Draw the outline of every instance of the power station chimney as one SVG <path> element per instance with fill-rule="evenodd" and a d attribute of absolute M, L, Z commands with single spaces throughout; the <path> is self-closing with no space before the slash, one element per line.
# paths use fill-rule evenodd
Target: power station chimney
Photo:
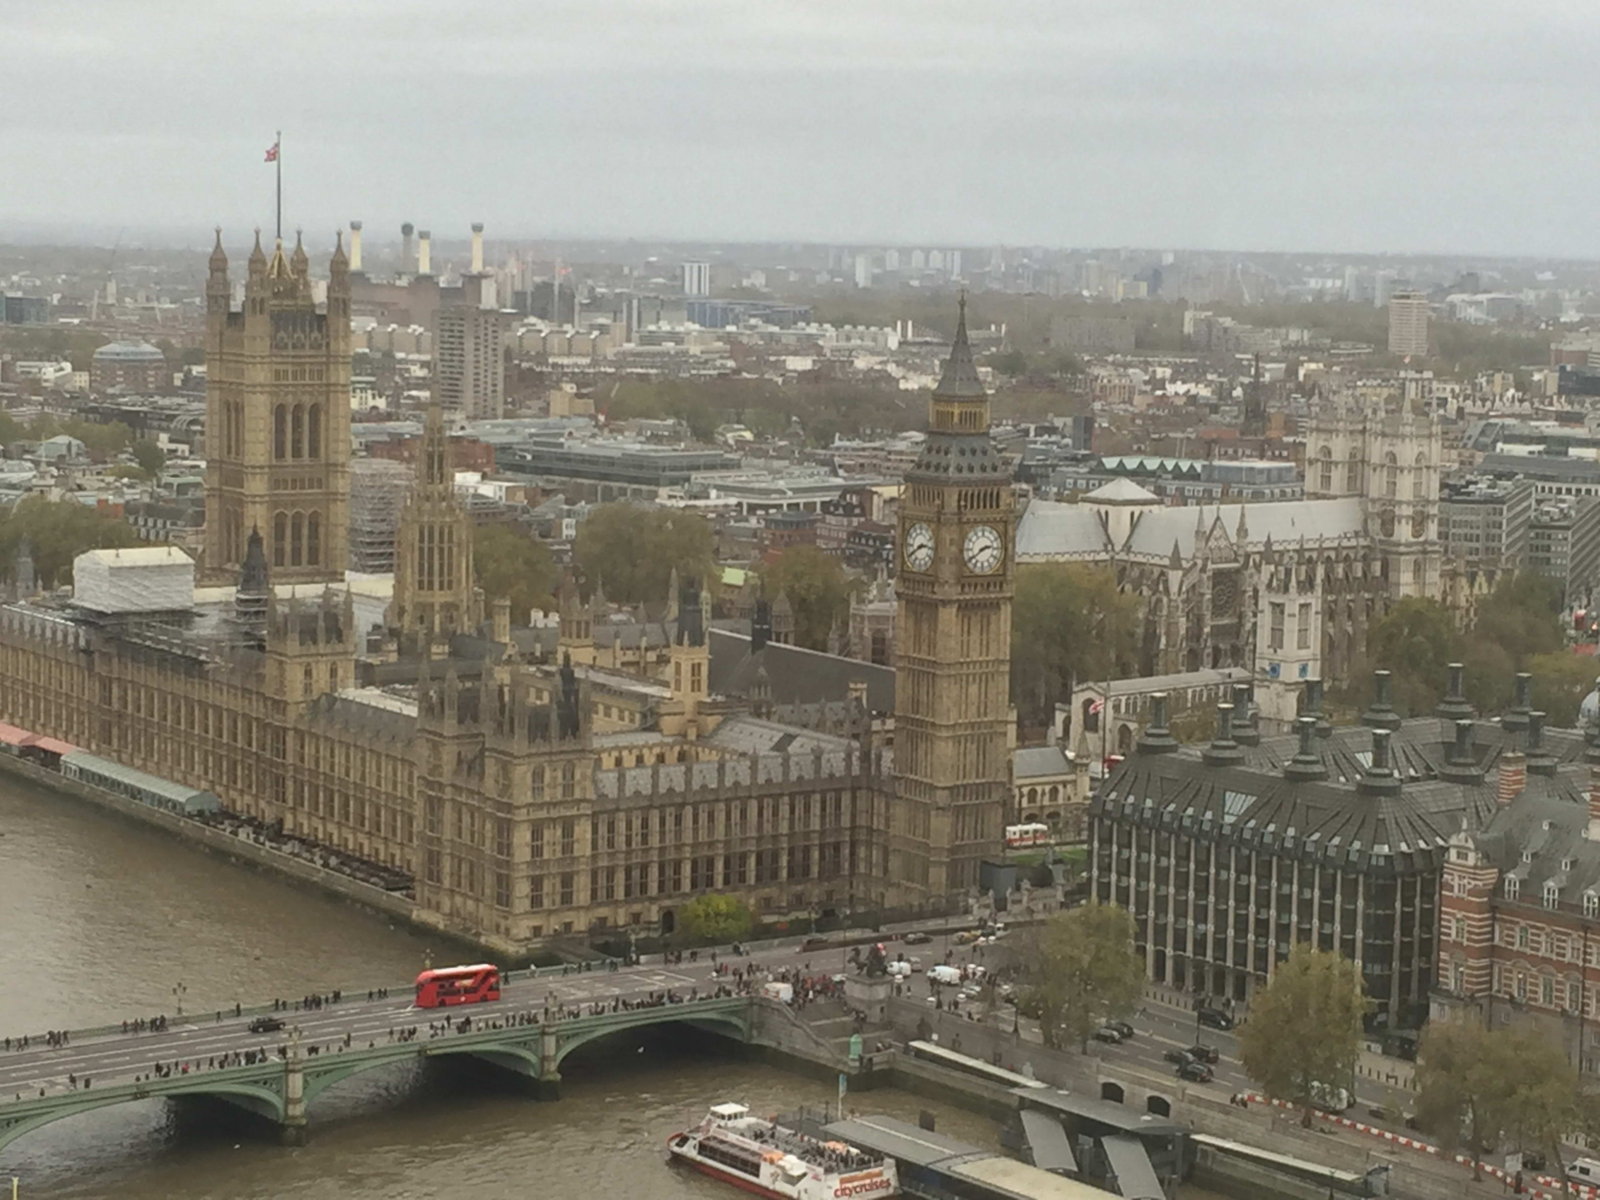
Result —
<path fill-rule="evenodd" d="M 483 241 L 483 223 L 474 221 L 471 226 L 472 237 L 471 242 L 471 270 L 474 274 L 481 273 L 484 268 Z"/>
<path fill-rule="evenodd" d="M 421 276 L 431 275 L 431 233 L 425 229 L 418 232 L 417 259 L 417 274 Z"/>
<path fill-rule="evenodd" d="M 349 255 L 349 270 L 353 273 L 362 271 L 362 233 L 363 223 L 359 220 L 352 220 L 350 224 L 351 236 Z"/>
<path fill-rule="evenodd" d="M 413 250 L 413 240 L 414 226 L 409 220 L 401 225 L 402 245 L 401 273 L 409 273 L 414 269 Z"/>

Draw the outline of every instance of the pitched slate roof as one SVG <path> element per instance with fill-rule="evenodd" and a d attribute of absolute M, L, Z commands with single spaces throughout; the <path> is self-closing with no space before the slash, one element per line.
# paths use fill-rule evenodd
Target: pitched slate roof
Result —
<path fill-rule="evenodd" d="M 1113 548 L 1105 529 L 1094 511 L 1080 504 L 1071 504 L 1035 499 L 1030 501 L 1020 520 L 1017 535 L 1017 554 L 1019 561 L 1042 561 L 1067 558 L 1097 558 L 1109 555 Z"/>
<path fill-rule="evenodd" d="M 1127 477 L 1119 477 L 1108 482 L 1089 492 L 1083 498 L 1085 503 L 1144 504 L 1163 504 L 1161 498 Z"/>
<path fill-rule="evenodd" d="M 710 652 L 710 691 L 716 695 L 749 696 L 760 659 L 764 660 L 772 701 L 778 705 L 809 705 L 846 699 L 851 681 L 861 680 L 867 683 L 867 703 L 870 711 L 882 713 L 894 711 L 894 668 L 771 641 L 757 654 L 750 653 L 750 637 L 731 631 L 712 628 L 708 641 Z"/>
<path fill-rule="evenodd" d="M 1188 559 L 1196 554 L 1198 526 L 1209 533 L 1218 519 L 1229 540 L 1233 542 L 1242 510 L 1246 526 L 1245 547 L 1258 548 L 1270 537 L 1274 545 L 1284 549 L 1304 538 L 1307 542 L 1357 540 L 1366 537 L 1362 501 L 1354 497 L 1328 500 L 1301 500 L 1213 506 L 1186 506 L 1159 509 L 1139 517 L 1124 548 L 1126 553 L 1168 559 L 1176 542 L 1181 557 Z"/>

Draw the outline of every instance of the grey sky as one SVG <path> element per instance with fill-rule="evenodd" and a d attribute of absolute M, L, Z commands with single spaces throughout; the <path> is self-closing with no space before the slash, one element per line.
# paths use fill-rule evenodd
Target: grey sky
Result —
<path fill-rule="evenodd" d="M 384 238 L 406 218 L 445 237 L 479 218 L 500 236 L 659 236 L 740 239 L 1599 254 L 1600 6 L 1593 0 L 1094 0 L 156 0 L 0 0 L 0 228 L 21 220 L 188 227 L 271 225 L 272 169 L 261 160 L 276 127 L 285 129 L 286 222 L 321 234 L 355 216 Z"/>

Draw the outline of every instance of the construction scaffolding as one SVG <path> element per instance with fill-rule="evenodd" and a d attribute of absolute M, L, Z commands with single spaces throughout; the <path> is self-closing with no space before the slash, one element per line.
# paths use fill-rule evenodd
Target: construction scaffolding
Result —
<path fill-rule="evenodd" d="M 349 569 L 356 572 L 392 575 L 395 565 L 396 537 L 401 515 L 413 484 L 413 468 L 404 463 L 384 459 L 358 458 L 351 461 Z"/>

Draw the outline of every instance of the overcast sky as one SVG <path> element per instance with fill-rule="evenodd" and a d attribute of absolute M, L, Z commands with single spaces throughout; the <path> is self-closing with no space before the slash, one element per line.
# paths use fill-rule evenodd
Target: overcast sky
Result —
<path fill-rule="evenodd" d="M 493 237 L 622 236 L 868 242 L 1600 254 L 1600 3 L 1590 0 L 500 0 L 0 0 L 0 241 L 19 222 L 235 229 L 272 222 L 272 170 L 262 159 L 277 127 L 284 129 L 285 224 L 327 236 L 354 216 L 383 238 L 407 218 L 443 237 L 482 219 Z"/>

